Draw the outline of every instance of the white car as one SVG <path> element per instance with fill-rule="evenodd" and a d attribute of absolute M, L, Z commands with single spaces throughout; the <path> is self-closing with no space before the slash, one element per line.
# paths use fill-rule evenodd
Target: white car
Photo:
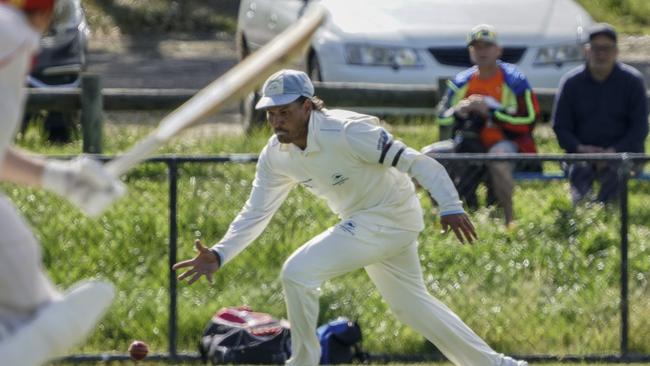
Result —
<path fill-rule="evenodd" d="M 423 85 L 438 85 L 438 79 L 449 78 L 471 65 L 466 44 L 466 35 L 474 25 L 485 23 L 495 26 L 501 45 L 504 49 L 502 60 L 518 65 L 535 88 L 556 88 L 562 75 L 583 61 L 582 44 L 586 37 L 585 30 L 594 22 L 588 13 L 573 0 L 242 0 L 239 9 L 237 40 L 242 57 L 260 47 L 297 20 L 312 3 L 319 3 L 329 11 L 329 18 L 313 38 L 309 52 L 300 64 L 314 80 L 333 82 L 360 82 Z"/>

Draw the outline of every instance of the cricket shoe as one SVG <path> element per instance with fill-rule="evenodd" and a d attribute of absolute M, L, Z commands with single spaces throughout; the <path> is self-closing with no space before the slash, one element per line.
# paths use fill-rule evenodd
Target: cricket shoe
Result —
<path fill-rule="evenodd" d="M 0 342 L 0 358 L 3 366 L 40 366 L 49 360 L 63 356 L 73 347 L 79 344 L 89 335 L 110 305 L 114 297 L 114 288 L 110 283 L 101 281 L 89 281 L 79 283 L 74 286 L 59 299 L 52 301 L 37 312 L 34 319 Z"/>

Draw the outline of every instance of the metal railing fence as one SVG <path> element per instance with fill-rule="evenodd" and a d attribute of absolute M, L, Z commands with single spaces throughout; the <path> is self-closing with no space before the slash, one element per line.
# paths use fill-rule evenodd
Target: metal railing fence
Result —
<path fill-rule="evenodd" d="M 458 162 L 488 163 L 498 161 L 519 162 L 532 161 L 547 164 L 590 162 L 616 164 L 619 178 L 618 223 L 618 244 L 620 259 L 618 270 L 619 277 L 618 282 L 619 289 L 617 302 L 619 325 L 617 350 L 585 354 L 548 354 L 533 352 L 517 356 L 533 361 L 545 361 L 554 360 L 571 362 L 575 361 L 598 362 L 617 362 L 650 361 L 650 352 L 638 353 L 630 350 L 629 254 L 629 180 L 640 179 L 638 184 L 643 184 L 648 175 L 633 176 L 635 164 L 647 163 L 650 157 L 643 154 L 628 154 L 532 155 L 519 154 L 509 155 L 465 154 L 445 154 L 436 158 L 443 163 Z M 168 211 L 169 228 L 168 237 L 168 268 L 177 261 L 179 229 L 178 207 L 179 203 L 178 192 L 180 174 L 179 170 L 183 165 L 192 164 L 254 163 L 257 159 L 256 155 L 240 154 L 218 156 L 162 156 L 148 160 L 149 163 L 161 163 L 166 165 L 169 194 Z M 175 275 L 171 270 L 167 273 L 169 290 L 168 349 L 166 354 L 153 355 L 151 360 L 197 360 L 197 354 L 179 352 L 178 347 L 179 324 L 178 313 L 178 290 Z M 438 353 L 431 354 L 376 354 L 373 359 L 377 362 L 394 361 L 422 361 L 441 358 Z M 64 360 L 74 362 L 128 360 L 126 355 L 104 355 L 74 355 Z M 548 173 L 538 173 L 532 176 L 528 175 L 525 180 L 536 179 L 543 181 Z M 559 169 L 549 175 L 557 178 L 562 177 Z"/>

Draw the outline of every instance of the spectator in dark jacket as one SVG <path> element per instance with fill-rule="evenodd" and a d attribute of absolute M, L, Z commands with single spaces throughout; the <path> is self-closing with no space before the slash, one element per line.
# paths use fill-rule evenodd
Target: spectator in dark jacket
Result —
<path fill-rule="evenodd" d="M 562 80 L 556 97 L 553 115 L 553 127 L 561 147 L 569 153 L 589 153 L 644 152 L 644 143 L 648 133 L 648 115 L 645 84 L 642 75 L 634 68 L 617 61 L 618 51 L 616 30 L 610 25 L 602 23 L 594 26 L 589 33 L 589 41 L 585 44 L 586 64 L 578 67 L 565 75 Z M 594 180 L 598 180 L 601 186 L 596 200 L 602 202 L 616 201 L 618 189 L 618 178 L 615 164 L 589 163 L 574 163 L 569 166 L 569 174 L 572 200 L 576 204 L 590 194 Z"/>

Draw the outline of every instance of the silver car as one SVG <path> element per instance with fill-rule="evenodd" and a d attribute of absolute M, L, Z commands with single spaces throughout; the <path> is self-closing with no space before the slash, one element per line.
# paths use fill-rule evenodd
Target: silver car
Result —
<path fill-rule="evenodd" d="M 474 25 L 484 23 L 495 25 L 503 50 L 502 60 L 516 64 L 527 76 L 534 88 L 556 88 L 562 75 L 583 61 L 582 46 L 584 31 L 593 21 L 589 14 L 573 0 L 358 0 L 241 0 L 238 18 L 237 40 L 241 58 L 262 46 L 287 27 L 296 21 L 310 4 L 319 3 L 329 11 L 328 21 L 313 38 L 309 52 L 299 64 L 314 80 L 338 82 L 358 82 L 427 85 L 437 85 L 439 79 L 449 78 L 471 65 L 466 45 L 466 35 Z"/>

